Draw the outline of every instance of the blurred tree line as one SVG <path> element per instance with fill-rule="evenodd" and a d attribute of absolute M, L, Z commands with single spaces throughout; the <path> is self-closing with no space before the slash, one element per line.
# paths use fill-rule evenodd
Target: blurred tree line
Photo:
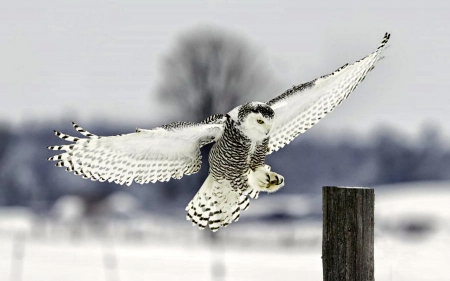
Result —
<path fill-rule="evenodd" d="M 450 180 L 450 150 L 443 143 L 438 129 L 428 125 L 421 134 L 421 139 L 414 142 L 408 141 L 396 131 L 386 128 L 380 129 L 370 142 L 356 142 L 350 137 L 336 141 L 330 136 L 309 136 L 309 131 L 285 148 L 267 157 L 267 162 L 276 171 L 284 175 L 287 184 L 279 193 L 319 193 L 323 185 L 367 186 L 412 181 L 435 180 Z M 274 82 L 266 61 L 254 47 L 241 37 L 217 29 L 199 28 L 183 34 L 164 58 L 161 69 L 161 77 L 157 93 L 160 99 L 178 112 L 177 118 L 181 121 L 200 121 L 215 113 L 225 113 L 240 104 L 253 100 L 265 101 L 274 96 L 273 86 Z M 52 134 L 53 129 L 65 132 L 73 131 L 68 120 L 57 124 L 27 125 L 13 132 L 4 127 L 0 129 L 0 206 L 18 205 L 29 206 L 37 211 L 45 211 L 61 196 L 69 194 L 80 195 L 88 204 L 98 202 L 113 192 L 123 190 L 135 195 L 145 207 L 152 211 L 166 213 L 173 211 L 184 212 L 184 208 L 171 208 L 175 205 L 185 205 L 194 195 L 205 179 L 208 171 L 207 155 L 211 145 L 204 147 L 202 151 L 204 162 L 200 173 L 182 179 L 142 186 L 134 184 L 130 187 L 124 187 L 111 183 L 98 183 L 67 173 L 62 169 L 53 167 L 54 163 L 45 160 L 54 154 L 45 147 L 61 143 Z M 133 131 L 134 125 L 130 124 L 129 128 L 119 128 L 110 123 L 87 129 L 99 135 L 114 135 Z M 149 124 L 148 128 L 158 126 L 162 124 Z"/>
<path fill-rule="evenodd" d="M 413 143 L 403 141 L 400 135 L 392 130 L 380 130 L 370 143 L 355 143 L 353 138 L 329 141 L 323 137 L 309 137 L 301 136 L 287 147 L 267 157 L 268 164 L 285 176 L 287 184 L 279 193 L 320 193 L 322 185 L 365 186 L 374 186 L 383 184 L 413 181 L 450 180 L 450 149 L 442 143 L 437 130 L 425 129 L 422 134 L 422 139 Z M 14 133 L 4 128 L 0 130 L 0 205 L 5 206 L 18 205 L 29 206 L 37 210 L 45 211 L 62 195 L 73 194 L 81 196 L 88 202 L 95 202 L 118 190 L 124 190 L 134 195 L 150 210 L 169 214 L 174 205 L 184 205 L 190 200 L 204 181 L 207 170 L 205 162 L 201 173 L 164 183 L 149 184 L 145 186 L 134 184 L 129 188 L 110 183 L 101 183 L 83 179 L 66 172 L 62 169 L 54 167 L 54 163 L 45 160 L 53 153 L 46 150 L 46 146 L 60 143 L 52 134 L 52 128 L 64 128 L 69 131 L 68 121 L 63 124 L 54 124 L 24 127 L 20 132 Z M 111 124 L 103 124 L 93 131 L 101 135 L 110 135 L 130 131 L 126 128 L 118 128 Z"/>

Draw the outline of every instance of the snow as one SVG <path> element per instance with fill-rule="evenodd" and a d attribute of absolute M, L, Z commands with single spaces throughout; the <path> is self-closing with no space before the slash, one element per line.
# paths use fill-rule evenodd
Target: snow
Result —
<path fill-rule="evenodd" d="M 77 235 L 52 230 L 62 226 L 51 219 L 43 219 L 22 208 L 4 208 L 0 213 L 0 280 L 12 280 L 11 275 L 25 281 L 42 280 L 48 281 L 59 280 L 197 280 L 322 280 L 321 247 L 321 222 L 296 220 L 279 224 L 247 221 L 242 221 L 219 232 L 217 243 L 212 243 L 208 232 L 198 230 L 187 223 L 142 214 L 134 220 L 86 221 L 79 225 L 80 231 Z M 447 268 L 450 257 L 450 228 L 448 222 L 450 218 L 450 184 L 423 183 L 416 184 L 376 187 L 375 274 L 376 280 L 440 281 L 450 279 Z M 298 208 L 299 215 L 305 215 L 306 209 Z M 260 214 L 256 206 L 255 215 Z M 267 200 L 277 198 L 271 195 Z"/>
<path fill-rule="evenodd" d="M 119 280 L 180 280 L 180 275 L 185 280 L 211 280 L 212 262 L 220 258 L 225 264 L 225 276 L 231 280 L 273 280 L 282 276 L 288 277 L 303 276 L 309 276 L 307 280 L 320 280 L 321 274 L 320 253 L 291 251 L 283 251 L 247 249 L 243 251 L 237 247 L 224 249 L 213 252 L 210 247 L 196 243 L 192 245 L 186 245 L 161 241 L 152 241 L 144 243 L 116 243 L 105 241 L 95 240 L 78 242 L 62 241 L 45 241 L 33 240 L 27 241 L 23 263 L 23 280 L 104 280 L 106 273 L 120 276 Z M 9 280 L 12 246 L 12 239 L 3 237 L 0 241 L 0 280 Z M 105 269 L 105 260 L 107 256 L 116 258 L 118 270 L 114 268 Z"/>

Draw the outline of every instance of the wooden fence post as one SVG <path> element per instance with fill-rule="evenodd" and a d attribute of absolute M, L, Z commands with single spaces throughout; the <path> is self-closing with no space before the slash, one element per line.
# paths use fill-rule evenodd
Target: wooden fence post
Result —
<path fill-rule="evenodd" d="M 374 203 L 375 195 L 373 189 L 365 188 L 355 188 L 328 186 L 323 186 L 323 234 L 322 247 L 323 281 L 339 281 L 343 280 L 360 281 L 374 281 Z"/>

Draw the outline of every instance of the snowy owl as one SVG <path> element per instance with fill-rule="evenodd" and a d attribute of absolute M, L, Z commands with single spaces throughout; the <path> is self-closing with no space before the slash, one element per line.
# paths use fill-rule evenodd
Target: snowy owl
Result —
<path fill-rule="evenodd" d="M 236 107 L 226 114 L 214 115 L 199 123 L 187 122 L 175 122 L 152 129 L 136 129 L 135 133 L 113 136 L 99 136 L 92 134 L 73 123 L 75 130 L 85 137 L 74 137 L 55 131 L 57 137 L 74 143 L 65 145 L 49 146 L 49 150 L 62 150 L 66 152 L 47 159 L 57 161 L 56 166 L 63 167 L 68 171 L 93 180 L 106 181 L 129 185 L 134 181 L 141 184 L 159 181 L 167 181 L 172 178 L 179 179 L 184 175 L 189 175 L 199 171 L 201 164 L 200 147 L 215 141 L 209 155 L 210 170 L 208 176 L 198 192 L 186 207 L 187 219 L 202 229 L 208 226 L 213 232 L 239 219 L 240 211 L 248 209 L 250 200 L 258 197 L 259 192 L 275 192 L 285 185 L 284 177 L 272 171 L 265 163 L 265 157 L 289 143 L 297 136 L 309 129 L 350 95 L 356 87 L 374 67 L 375 63 L 383 57 L 381 55 L 391 35 L 386 33 L 380 45 L 375 52 L 352 64 L 346 64 L 332 73 L 289 89 L 277 97 L 267 102 L 252 102 Z"/>

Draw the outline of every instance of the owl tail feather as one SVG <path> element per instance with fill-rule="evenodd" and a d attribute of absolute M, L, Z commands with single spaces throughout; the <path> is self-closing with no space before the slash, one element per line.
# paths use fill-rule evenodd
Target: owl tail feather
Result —
<path fill-rule="evenodd" d="M 232 189 L 228 181 L 217 182 L 211 175 L 209 175 L 198 192 L 186 207 L 187 214 L 186 219 L 191 221 L 201 229 L 207 228 L 208 224 L 211 231 L 216 232 L 221 227 L 225 227 L 231 223 L 239 220 L 241 210 L 247 209 L 249 205 L 249 200 L 246 194 L 241 194 L 240 191 Z"/>

